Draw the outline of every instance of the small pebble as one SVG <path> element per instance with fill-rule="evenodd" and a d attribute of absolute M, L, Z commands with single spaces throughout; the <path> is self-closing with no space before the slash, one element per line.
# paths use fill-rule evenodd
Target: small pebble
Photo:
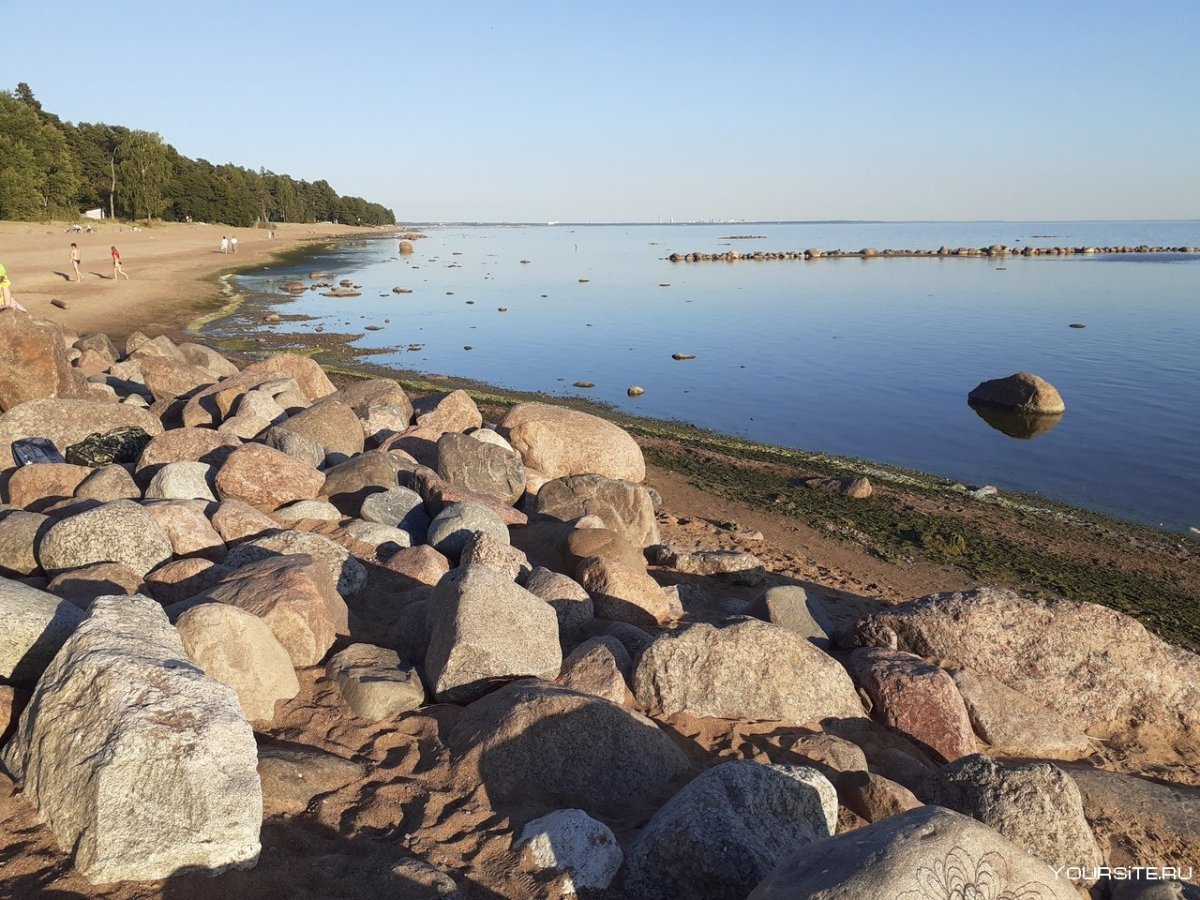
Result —
<path fill-rule="evenodd" d="M 591 388 L 595 387 L 594 383 L 589 381 L 578 381 L 574 383 L 574 387 L 583 388 Z"/>

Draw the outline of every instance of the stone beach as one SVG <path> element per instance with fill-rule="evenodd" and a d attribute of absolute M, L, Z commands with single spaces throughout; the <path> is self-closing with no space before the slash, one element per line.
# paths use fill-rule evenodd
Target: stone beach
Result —
<path fill-rule="evenodd" d="M 134 333 L 119 344 L 12 310 L 0 312 L 0 357 L 31 364 L 0 379 L 0 839 L 0 895 L 111 898 L 291 897 L 406 898 L 905 898 L 1154 896 L 1155 883 L 1117 883 L 1104 866 L 1165 866 L 1194 892 L 1200 844 L 1200 658 L 1101 602 L 1035 596 L 1003 586 L 951 583 L 905 602 L 819 593 L 787 575 L 748 537 L 737 550 L 686 527 L 628 429 L 589 413 L 545 403 L 519 403 L 494 419 L 461 389 L 415 397 L 391 378 L 333 379 L 311 358 L 282 352 L 239 365 L 209 347 Z M 85 462 L 17 462 L 30 438 L 48 438 L 60 454 L 86 444 Z M 937 894 L 932 873 L 952 873 Z"/>

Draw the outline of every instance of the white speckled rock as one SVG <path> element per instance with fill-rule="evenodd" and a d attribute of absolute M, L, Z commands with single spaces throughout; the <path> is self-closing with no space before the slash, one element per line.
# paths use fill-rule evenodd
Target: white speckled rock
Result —
<path fill-rule="evenodd" d="M 77 568 L 99 562 L 120 562 L 142 576 L 172 557 L 172 548 L 168 536 L 143 506 L 129 500 L 117 500 L 74 515 L 55 523 L 46 533 L 37 550 L 40 563 L 48 573 Z"/>
<path fill-rule="evenodd" d="M 232 689 L 206 676 L 186 655 L 179 638 L 156 601 L 141 596 L 100 597 L 42 676 L 2 759 L 61 846 L 74 854 L 74 865 L 91 883 L 163 879 L 188 868 L 218 872 L 229 867 L 251 867 L 258 859 L 262 806 L 255 740 Z"/>
<path fill-rule="evenodd" d="M 623 861 L 623 854 L 611 829 L 577 809 L 563 809 L 529 822 L 523 830 L 516 848 L 522 853 L 526 866 L 535 871 L 550 871 L 565 876 L 561 883 L 563 894 L 575 894 L 578 889 L 603 890 L 610 885 Z"/>
<path fill-rule="evenodd" d="M 84 616 L 83 611 L 69 602 L 54 595 L 6 578 L 0 578 L 0 677 L 18 685 L 33 684 Z"/>

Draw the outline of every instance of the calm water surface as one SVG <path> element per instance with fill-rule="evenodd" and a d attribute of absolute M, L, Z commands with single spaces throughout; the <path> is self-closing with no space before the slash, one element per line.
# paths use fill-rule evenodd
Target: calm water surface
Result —
<path fill-rule="evenodd" d="M 764 442 L 873 459 L 983 484 L 1037 493 L 1175 531 L 1200 525 L 1200 481 L 1194 464 L 1200 437 L 1200 255 L 1007 258 L 826 259 L 809 261 L 670 263 L 670 252 L 939 247 L 1007 245 L 1200 245 L 1200 222 L 1040 223 L 776 224 L 428 228 L 412 256 L 398 257 L 394 239 L 338 247 L 297 265 L 238 277 L 256 310 L 265 302 L 281 313 L 316 316 L 291 328 L 359 332 L 370 323 L 384 326 L 355 342 L 359 347 L 424 347 L 371 357 L 384 365 L 467 377 L 519 390 L 585 394 L 637 414 L 679 419 Z M 1068 410 L 1056 427 L 1031 439 L 1015 439 L 990 426 L 965 404 L 968 391 L 981 381 L 1025 370 L 1037 373 L 1059 388 Z M 281 295 L 278 283 L 319 269 L 362 286 L 358 298 Z M 626 387 L 644 386 L 645 396 L 628 398 Z M 694 353 L 696 360 L 673 361 L 673 352 Z M 571 387 L 579 379 L 596 383 L 591 391 Z M 393 295 L 393 286 L 412 288 L 413 294 Z"/>

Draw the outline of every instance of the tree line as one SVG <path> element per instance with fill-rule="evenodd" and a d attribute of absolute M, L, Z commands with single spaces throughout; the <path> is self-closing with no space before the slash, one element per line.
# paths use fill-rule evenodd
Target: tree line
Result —
<path fill-rule="evenodd" d="M 219 165 L 183 156 L 157 133 L 98 123 L 71 124 L 44 110 L 27 84 L 21 82 L 14 92 L 0 91 L 0 218 L 17 220 L 74 219 L 85 209 L 101 208 L 112 218 L 213 222 L 245 227 L 260 223 L 336 221 L 364 225 L 391 225 L 396 221 L 392 210 L 359 197 L 341 196 L 324 180 L 309 182 L 264 170 L 256 171 L 228 163 Z"/>

